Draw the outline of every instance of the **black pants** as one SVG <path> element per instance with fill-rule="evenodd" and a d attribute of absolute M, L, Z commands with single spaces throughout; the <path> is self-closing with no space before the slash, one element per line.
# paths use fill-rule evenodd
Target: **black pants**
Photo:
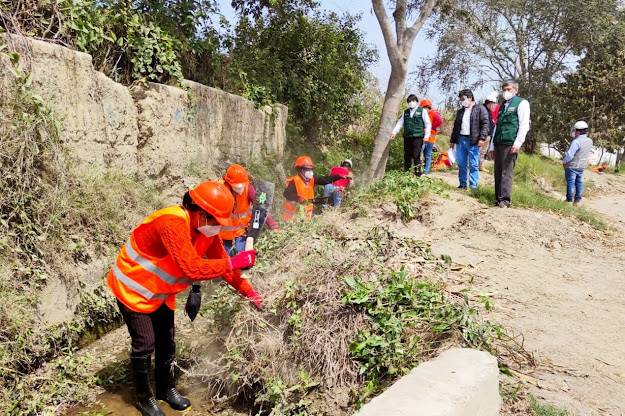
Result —
<path fill-rule="evenodd" d="M 513 178 L 513 172 L 518 155 L 518 153 L 510 154 L 510 150 L 512 146 L 499 145 L 495 145 L 494 173 L 495 183 L 495 196 L 497 204 L 502 203 L 507 206 L 510 206 Z"/>
<path fill-rule="evenodd" d="M 421 153 L 423 142 L 423 137 L 416 138 L 412 137 L 407 137 L 409 138 L 404 138 L 404 171 L 409 171 L 411 167 L 413 160 L 414 162 L 414 171 L 416 175 L 420 175 L 421 171 Z"/>
<path fill-rule="evenodd" d="M 137 357 L 149 355 L 156 350 L 157 360 L 159 355 L 166 357 L 170 355 L 175 351 L 174 330 L 174 312 L 166 306 L 165 302 L 155 311 L 149 314 L 137 312 L 130 309 L 118 300 L 117 303 L 128 329 L 131 339 L 131 357 Z"/>

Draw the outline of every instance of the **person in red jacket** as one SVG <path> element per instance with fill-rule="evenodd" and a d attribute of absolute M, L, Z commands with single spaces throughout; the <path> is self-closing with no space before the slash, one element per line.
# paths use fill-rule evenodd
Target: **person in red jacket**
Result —
<path fill-rule="evenodd" d="M 233 163 L 227 170 L 222 181 L 231 192 L 235 202 L 233 210 L 228 224 L 221 227 L 220 236 L 229 255 L 232 256 L 244 251 L 248 228 L 251 221 L 251 214 L 256 194 L 255 188 L 250 182 L 248 174 L 242 166 Z M 266 223 L 269 228 L 273 230 L 279 231 L 279 227 L 274 219 L 269 214 L 266 219 Z"/>
<path fill-rule="evenodd" d="M 426 109 L 431 122 L 431 130 L 429 138 L 424 140 L 422 152 L 423 151 L 425 162 L 423 175 L 427 175 L 430 173 L 431 163 L 432 162 L 431 158 L 433 147 L 436 142 L 437 130 L 443 123 L 443 118 L 437 111 L 432 109 L 432 103 L 430 99 L 425 99 L 420 102 L 420 107 Z"/>
<path fill-rule="evenodd" d="M 165 416 L 155 399 L 163 400 L 176 410 L 182 411 L 190 407 L 190 401 L 179 394 L 174 385 L 175 350 L 174 323 L 175 295 L 185 290 L 191 283 L 220 277 L 243 295 L 249 298 L 260 310 L 262 298 L 242 276 L 240 270 L 255 265 L 256 251 L 245 251 L 232 258 L 228 257 L 218 234 L 222 224 L 227 224 L 234 202 L 231 192 L 222 183 L 206 181 L 184 195 L 182 205 L 162 209 L 152 214 L 131 232 L 129 239 L 120 251 L 107 277 L 107 284 L 117 299 L 117 303 L 131 337 L 131 357 L 136 397 L 136 406 L 143 416 Z M 155 352 L 155 367 L 156 399 L 150 385 L 151 352 Z"/>
<path fill-rule="evenodd" d="M 349 159 L 345 159 L 339 166 L 333 167 L 330 171 L 330 175 L 343 175 L 347 177 L 346 179 L 341 179 L 330 184 L 326 184 L 324 187 L 323 197 L 327 198 L 332 196 L 333 208 L 339 208 L 345 193 L 345 189 L 353 187 L 354 185 L 353 175 L 351 171 L 352 167 L 352 161 Z M 324 203 L 323 208 L 327 210 L 328 205 Z"/>

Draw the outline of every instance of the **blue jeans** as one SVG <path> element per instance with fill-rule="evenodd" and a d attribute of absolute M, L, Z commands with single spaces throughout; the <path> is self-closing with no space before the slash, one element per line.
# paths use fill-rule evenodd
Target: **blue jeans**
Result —
<path fill-rule="evenodd" d="M 223 240 L 223 244 L 226 251 L 229 256 L 233 257 L 243 251 L 245 251 L 245 246 L 247 235 L 243 235 L 235 238 L 234 243 L 234 248 L 233 245 L 233 240 Z"/>
<path fill-rule="evenodd" d="M 467 186 L 467 168 L 469 171 L 469 184 L 470 188 L 476 188 L 479 181 L 479 163 L 480 147 L 471 145 L 471 141 L 469 137 L 460 135 L 458 141 L 456 148 L 456 157 L 459 169 L 459 173 L 458 175 L 461 188 Z"/>
<path fill-rule="evenodd" d="M 332 197 L 333 203 L 333 208 L 338 208 L 342 202 L 343 192 L 341 188 L 336 186 L 332 184 L 328 184 L 324 186 L 323 197 Z"/>
<path fill-rule="evenodd" d="M 428 142 L 424 142 L 423 147 L 422 149 L 425 161 L 424 174 L 429 174 L 431 165 L 431 158 L 432 152 L 434 145 L 434 143 Z"/>
<path fill-rule="evenodd" d="M 584 168 L 575 169 L 569 168 L 565 168 L 565 177 L 567 185 L 566 202 L 579 202 L 582 197 L 583 185 L 582 176 L 583 178 Z"/>

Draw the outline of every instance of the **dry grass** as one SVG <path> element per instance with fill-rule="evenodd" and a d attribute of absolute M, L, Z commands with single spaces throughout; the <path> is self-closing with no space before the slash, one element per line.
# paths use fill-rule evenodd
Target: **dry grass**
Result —
<path fill-rule="evenodd" d="M 222 290 L 210 300 L 215 317 L 226 311 L 234 312 L 224 329 L 222 321 L 208 329 L 214 344 L 221 347 L 222 355 L 215 359 L 197 358 L 189 373 L 204 378 L 209 384 L 212 396 L 238 397 L 263 415 L 271 409 L 273 415 L 310 414 L 349 414 L 366 394 L 377 392 L 386 384 L 402 374 L 403 369 L 381 375 L 380 383 L 367 387 L 371 381 L 370 374 L 362 373 L 364 363 L 354 357 L 354 342 L 362 331 L 374 331 L 374 320 L 366 310 L 344 300 L 350 288 L 344 281 L 349 276 L 371 283 L 383 281 L 390 270 L 405 269 L 410 280 L 425 282 L 432 291 L 432 306 L 455 312 L 458 320 L 450 323 L 450 330 L 433 330 L 436 326 L 447 323 L 433 316 L 403 330 L 402 343 L 413 336 L 418 342 L 414 355 L 406 355 L 406 366 L 428 359 L 454 344 L 488 349 L 496 345 L 478 344 L 492 334 L 479 334 L 485 327 L 472 317 L 466 327 L 458 326 L 463 313 L 474 314 L 461 297 L 457 305 L 443 289 L 442 280 L 450 268 L 443 260 L 434 258 L 425 243 L 410 239 L 400 238 L 384 228 L 372 227 L 369 219 L 349 219 L 347 214 L 329 213 L 312 221 L 291 224 L 280 233 L 266 234 L 257 247 L 261 256 L 250 277 L 256 291 L 264 296 L 264 310 L 260 313 L 228 289 Z M 475 342 L 469 341 L 465 331 L 475 331 Z"/>

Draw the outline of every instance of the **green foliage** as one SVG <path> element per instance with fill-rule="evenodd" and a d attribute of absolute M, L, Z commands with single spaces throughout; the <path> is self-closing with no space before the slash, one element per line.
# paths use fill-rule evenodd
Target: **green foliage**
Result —
<path fill-rule="evenodd" d="M 543 404 L 539 403 L 537 399 L 532 395 L 530 395 L 530 405 L 533 412 L 533 415 L 538 416 L 568 416 L 569 412 L 565 409 L 559 409 L 552 405 L 548 404 Z"/>
<path fill-rule="evenodd" d="M 94 358 L 89 355 L 76 355 L 70 350 L 64 350 L 61 355 L 53 360 L 47 365 L 38 374 L 25 377 L 15 384 L 6 386 L 8 392 L 6 395 L 0 394 L 0 409 L 4 415 L 10 416 L 33 415 L 52 415 L 57 414 L 62 405 L 71 405 L 93 399 L 94 394 L 95 378 L 89 371 L 89 367 Z M 5 393 L 3 388 L 0 393 Z"/>
<path fill-rule="evenodd" d="M 150 15 L 138 12 L 133 1 L 112 1 L 98 2 L 65 0 L 69 12 L 67 24 L 78 48 L 92 55 L 96 66 L 101 68 L 114 77 L 118 77 L 127 82 L 138 80 L 145 81 L 166 82 L 172 79 L 182 85 L 183 74 L 178 51 L 182 44 L 180 40 L 150 20 Z"/>
<path fill-rule="evenodd" d="M 354 196 L 350 201 L 350 205 L 357 205 L 377 203 L 385 201 L 392 201 L 397 207 L 397 209 L 401 216 L 402 220 L 406 221 L 415 217 L 412 205 L 418 199 L 431 192 L 438 194 L 443 194 L 447 188 L 445 184 L 440 181 L 424 177 L 416 178 L 409 172 L 390 171 L 386 173 L 382 179 Z"/>
<path fill-rule="evenodd" d="M 586 54 L 579 62 L 577 70 L 565 76 L 564 82 L 554 82 L 544 94 L 543 108 L 536 108 L 541 115 L 536 119 L 541 138 L 545 141 L 552 143 L 561 151 L 566 151 L 571 139 L 568 134 L 573 123 L 579 119 L 585 119 L 589 123 L 591 136 L 595 145 L 614 151 L 623 148 L 623 136 L 622 127 L 625 123 L 625 111 L 624 100 L 625 82 L 621 74 L 621 69 L 625 63 L 625 11 L 621 11 L 600 21 L 594 20 L 596 26 L 592 31 L 588 40 L 591 44 Z"/>
<path fill-rule="evenodd" d="M 520 154 L 515 168 L 512 192 L 512 202 L 514 206 L 539 209 L 577 218 L 581 221 L 588 223 L 600 230 L 608 228 L 603 220 L 593 212 L 580 206 L 576 206 L 548 195 L 539 183 L 543 182 L 562 193 L 566 193 L 564 175 L 561 163 L 543 156 L 529 155 Z M 471 190 L 471 194 L 485 204 L 491 206 L 495 200 L 493 187 L 479 187 L 475 190 Z M 592 192 L 592 182 L 585 182 L 585 194 Z"/>
<path fill-rule="evenodd" d="M 357 18 L 349 15 L 340 17 L 332 13 L 315 12 L 307 15 L 298 10 L 291 13 L 285 12 L 277 5 L 266 13 L 256 18 L 241 15 L 235 33 L 233 54 L 236 71 L 242 74 L 242 91 L 247 94 L 260 94 L 263 99 L 268 95 L 289 107 L 289 113 L 307 138 L 322 138 L 336 136 L 342 128 L 357 119 L 361 105 L 352 98 L 363 90 L 367 66 L 375 59 L 375 55 L 364 42 L 362 33 L 356 28 Z"/>
<path fill-rule="evenodd" d="M 299 376 L 301 382 L 295 385 L 289 386 L 279 379 L 269 379 L 265 380 L 264 387 L 262 391 L 256 396 L 254 404 L 260 407 L 257 415 L 263 415 L 265 410 L 271 411 L 270 415 L 281 416 L 311 416 L 315 413 L 309 413 L 309 407 L 312 402 L 307 396 L 309 392 L 318 386 L 318 382 L 311 381 L 307 372 L 300 369 Z"/>
<path fill-rule="evenodd" d="M 468 306 L 467 299 L 462 306 L 457 306 L 446 297 L 441 287 L 425 281 L 421 281 L 409 275 L 407 271 L 401 270 L 382 276 L 375 282 L 369 282 L 350 277 L 345 277 L 345 283 L 349 288 L 343 294 L 343 303 L 358 309 L 364 309 L 370 321 L 370 329 L 359 330 L 355 340 L 350 347 L 353 357 L 360 362 L 360 374 L 364 375 L 367 382 L 362 400 L 397 377 L 407 373 L 418 364 L 420 354 L 430 349 L 452 334 L 460 334 L 466 343 L 475 347 L 490 350 L 491 339 L 501 337 L 501 330 L 498 326 L 477 320 L 476 310 Z"/>

